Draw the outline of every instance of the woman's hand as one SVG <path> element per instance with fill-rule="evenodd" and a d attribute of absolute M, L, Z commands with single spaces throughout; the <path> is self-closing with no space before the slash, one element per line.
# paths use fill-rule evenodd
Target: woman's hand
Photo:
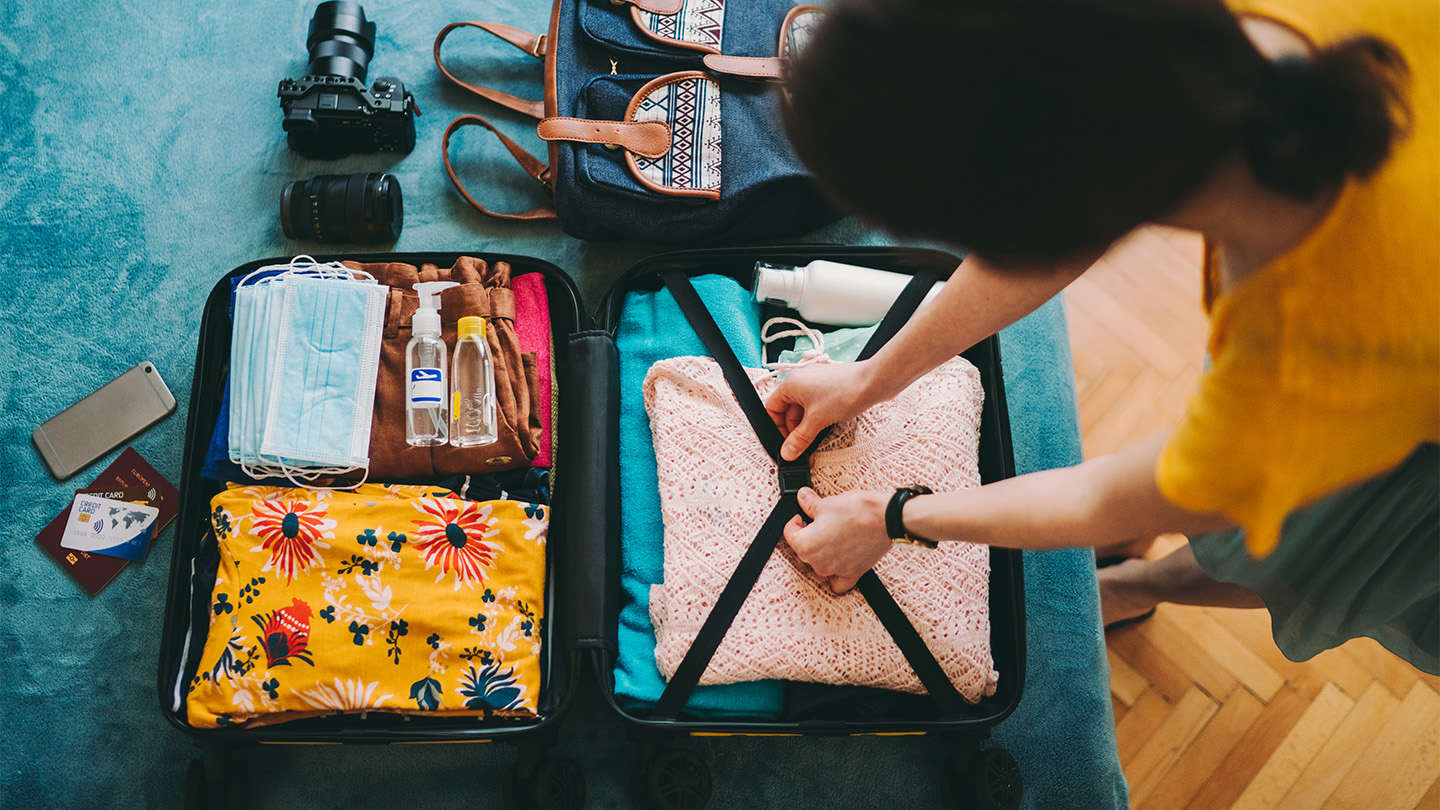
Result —
<path fill-rule="evenodd" d="M 877 401 L 866 395 L 868 365 L 864 362 L 852 363 L 817 363 L 792 370 L 767 399 L 765 406 L 775 424 L 786 438 L 781 451 L 782 458 L 788 461 L 798 458 L 824 428 L 849 418 L 854 418 Z"/>
<path fill-rule="evenodd" d="M 812 519 L 808 526 L 803 516 L 796 516 L 784 527 L 783 536 L 797 556 L 828 582 L 831 589 L 838 594 L 851 590 L 862 575 L 874 566 L 893 545 L 885 526 L 884 514 L 891 493 L 871 491 L 853 491 L 825 498 L 820 497 L 813 489 L 805 487 L 797 495 L 802 511 Z"/>

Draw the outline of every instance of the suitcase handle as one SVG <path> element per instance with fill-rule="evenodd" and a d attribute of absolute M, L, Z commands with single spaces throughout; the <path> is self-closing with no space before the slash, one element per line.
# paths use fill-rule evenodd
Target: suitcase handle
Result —
<path fill-rule="evenodd" d="M 571 650 L 600 649 L 616 654 L 620 600 L 620 564 L 618 411 L 613 405 L 619 401 L 618 352 L 612 336 L 603 331 L 574 332 L 569 338 L 563 381 L 566 405 L 560 412 L 560 444 L 566 456 L 562 483 L 565 521 L 564 530 L 568 564 L 565 581 L 575 608 L 569 611 L 567 634 Z"/>

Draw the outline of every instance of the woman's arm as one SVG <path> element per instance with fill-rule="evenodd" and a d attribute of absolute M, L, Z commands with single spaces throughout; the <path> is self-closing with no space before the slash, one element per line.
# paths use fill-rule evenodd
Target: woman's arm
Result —
<path fill-rule="evenodd" d="M 1096 546 L 1168 532 L 1199 532 L 1224 528 L 1234 522 L 1221 515 L 1190 512 L 1169 502 L 1160 494 L 1153 471 L 1167 435 L 1160 435 L 1119 452 L 1070 467 L 1034 473 L 963 491 L 911 497 L 904 509 L 903 522 L 909 534 L 939 541 L 964 541 L 1014 548 L 1044 549 L 1077 546 Z M 891 541 L 885 531 L 884 514 L 891 492 L 852 492 L 824 499 L 804 489 L 799 504 L 814 520 L 807 526 L 798 517 L 785 527 L 785 538 L 800 559 L 829 580 L 834 591 L 845 592 L 891 548 Z"/>
<path fill-rule="evenodd" d="M 857 415 L 875 403 L 889 399 L 930 370 L 1041 306 L 1087 269 L 1099 255 L 1089 255 L 1048 268 L 999 270 L 976 256 L 963 261 L 935 299 L 924 307 L 871 359 L 853 364 L 818 365 L 792 371 L 767 400 L 766 407 L 775 423 L 787 437 L 781 456 L 794 460 L 824 427 Z"/>

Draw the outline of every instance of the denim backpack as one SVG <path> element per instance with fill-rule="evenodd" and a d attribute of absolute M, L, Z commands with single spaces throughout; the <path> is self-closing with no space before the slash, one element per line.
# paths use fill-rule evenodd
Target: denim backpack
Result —
<path fill-rule="evenodd" d="M 535 158 L 478 115 L 462 115 L 447 127 L 442 146 L 446 169 L 462 196 L 485 215 L 512 220 L 556 219 L 568 234 L 587 240 L 627 238 L 659 242 L 721 243 L 800 233 L 837 218 L 824 202 L 781 131 L 779 77 L 784 60 L 802 46 L 823 12 L 817 5 L 796 6 L 785 0 L 555 0 L 548 33 L 539 36 L 495 22 L 457 22 L 445 27 L 436 38 L 433 55 L 442 74 L 464 88 L 538 121 L 537 135 L 548 144 L 548 165 Z M 449 145 L 454 131 L 473 124 L 493 131 L 524 170 L 543 184 L 550 201 L 529 211 L 507 214 L 486 209 L 465 190 L 452 166 Z M 452 32 L 463 27 L 479 28 L 510 43 L 544 63 L 544 101 L 528 100 L 459 80 L 441 62 L 441 45 Z"/>

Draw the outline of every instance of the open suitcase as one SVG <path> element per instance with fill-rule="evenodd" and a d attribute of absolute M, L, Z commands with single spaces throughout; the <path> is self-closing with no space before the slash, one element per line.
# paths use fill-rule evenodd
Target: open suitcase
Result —
<path fill-rule="evenodd" d="M 284 259 L 249 262 L 219 281 L 207 301 L 200 333 L 181 484 L 182 498 L 163 627 L 158 694 L 167 719 L 204 749 L 187 774 L 186 807 L 245 807 L 246 779 L 242 761 L 230 756 L 237 746 L 272 743 L 506 742 L 517 747 L 519 757 L 503 781 L 507 808 L 580 808 L 584 802 L 584 777 L 571 759 L 547 754 L 585 666 L 592 669 L 604 694 L 639 748 L 629 784 L 631 800 L 640 810 L 701 808 L 712 793 L 708 765 L 691 751 L 667 743 L 684 735 L 779 735 L 934 734 L 953 742 L 952 766 L 940 775 L 943 792 L 952 807 L 1013 808 L 1020 804 L 1020 771 L 1005 751 L 980 745 L 1018 703 L 1024 679 L 1023 575 L 1020 552 L 991 549 L 989 594 L 991 647 L 999 680 L 995 695 L 941 713 L 926 696 L 889 697 L 837 688 L 823 693 L 809 714 L 774 719 L 698 717 L 631 706 L 616 696 L 614 668 L 619 648 L 617 625 L 622 604 L 618 406 L 620 396 L 616 331 L 628 291 L 659 289 L 661 276 L 725 275 L 748 287 L 756 260 L 796 264 L 825 259 L 924 277 L 901 296 L 912 310 L 934 279 L 946 277 L 959 260 L 931 250 L 810 245 L 713 249 L 666 253 L 639 262 L 608 292 L 593 321 L 584 314 L 574 281 L 553 264 L 522 256 L 476 252 L 322 256 L 316 258 L 451 266 L 462 254 L 511 264 L 513 275 L 541 273 L 548 293 L 558 399 L 554 420 L 559 442 L 554 463 L 550 540 L 546 547 L 546 622 L 542 624 L 542 670 L 537 719 L 342 714 L 255 728 L 196 728 L 187 719 L 180 685 L 193 674 L 203 637 L 210 593 L 192 593 L 197 566 L 214 565 L 209 502 L 223 486 L 200 475 L 205 449 L 218 417 L 229 353 L 229 279 Z M 980 433 L 980 473 L 985 483 L 1014 475 L 997 340 L 993 335 L 963 355 L 979 370 L 985 397 Z"/>

